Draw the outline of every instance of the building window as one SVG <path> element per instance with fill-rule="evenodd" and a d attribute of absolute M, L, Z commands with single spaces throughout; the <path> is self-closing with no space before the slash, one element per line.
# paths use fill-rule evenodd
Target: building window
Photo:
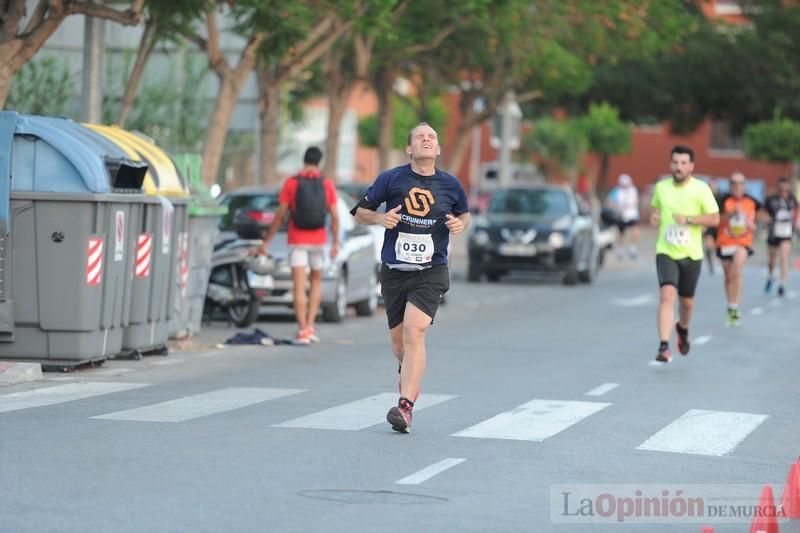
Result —
<path fill-rule="evenodd" d="M 743 152 L 743 146 L 742 137 L 739 135 L 732 135 L 729 123 L 722 121 L 715 121 L 711 120 L 710 137 L 709 145 L 711 150 L 720 151 L 726 151 Z"/>

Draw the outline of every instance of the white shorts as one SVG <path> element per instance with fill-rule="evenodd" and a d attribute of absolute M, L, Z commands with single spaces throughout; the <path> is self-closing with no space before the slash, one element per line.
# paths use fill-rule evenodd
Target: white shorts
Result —
<path fill-rule="evenodd" d="M 290 247 L 289 258 L 290 267 L 310 267 L 311 270 L 323 270 L 325 263 L 324 246 L 294 245 Z"/>

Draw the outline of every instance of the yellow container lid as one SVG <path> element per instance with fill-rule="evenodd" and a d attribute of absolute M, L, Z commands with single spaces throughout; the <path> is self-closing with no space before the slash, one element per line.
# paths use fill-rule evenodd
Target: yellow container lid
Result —
<path fill-rule="evenodd" d="M 134 160 L 146 162 L 150 165 L 143 184 L 144 192 L 149 195 L 157 195 L 177 197 L 190 197 L 188 186 L 182 179 L 170 157 L 161 148 L 141 137 L 116 126 L 108 126 L 93 124 L 84 124 L 108 138 L 122 149 Z"/>

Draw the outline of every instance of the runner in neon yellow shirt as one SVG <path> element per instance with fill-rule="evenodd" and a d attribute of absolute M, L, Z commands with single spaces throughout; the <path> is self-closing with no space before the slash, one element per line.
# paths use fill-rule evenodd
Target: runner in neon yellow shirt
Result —
<path fill-rule="evenodd" d="M 655 188 L 652 200 L 651 224 L 658 227 L 658 237 L 656 247 L 656 263 L 660 288 L 660 298 L 657 316 L 658 329 L 660 340 L 656 361 L 666 363 L 671 361 L 669 341 L 673 324 L 677 334 L 677 345 L 681 355 L 688 355 L 690 347 L 688 330 L 694 305 L 694 296 L 704 256 L 702 236 L 704 227 L 718 226 L 719 220 L 719 208 L 709 185 L 691 176 L 694 169 L 694 153 L 691 148 L 678 145 L 671 150 L 671 165 L 672 178 L 660 181 Z M 677 294 L 679 298 L 679 321 L 674 323 L 674 306 Z"/>

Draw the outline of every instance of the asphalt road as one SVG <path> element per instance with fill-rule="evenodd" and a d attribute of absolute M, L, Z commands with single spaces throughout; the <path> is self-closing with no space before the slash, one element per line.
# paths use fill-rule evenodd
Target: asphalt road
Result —
<path fill-rule="evenodd" d="M 621 511 L 624 498 L 667 491 L 670 503 L 690 494 L 715 495 L 753 507 L 764 484 L 770 484 L 779 500 L 790 464 L 800 455 L 798 326 L 800 308 L 797 288 L 782 300 L 762 294 L 763 271 L 756 262 L 747 270 L 742 327 L 726 329 L 721 276 L 702 275 L 689 357 L 679 356 L 673 342 L 673 363 L 654 366 L 656 282 L 649 256 L 636 265 L 611 265 L 592 286 L 567 287 L 519 278 L 475 285 L 456 280 L 429 336 L 429 365 L 410 436 L 392 432 L 382 417 L 396 399 L 397 377 L 383 317 L 349 318 L 342 326 L 321 325 L 319 346 L 215 347 L 232 332 L 219 323 L 167 357 L 149 357 L 142 361 L 108 361 L 102 368 L 47 376 L 46 381 L 0 388 L 0 532 L 186 531 L 190 532 L 249 531 L 476 531 L 700 531 L 706 523 L 718 531 L 748 531 L 749 518 L 726 524 L 705 518 L 628 516 Z M 258 326 L 278 337 L 292 336 L 291 320 L 274 316 Z M 782 531 L 797 531 L 798 520 L 781 522 Z"/>

